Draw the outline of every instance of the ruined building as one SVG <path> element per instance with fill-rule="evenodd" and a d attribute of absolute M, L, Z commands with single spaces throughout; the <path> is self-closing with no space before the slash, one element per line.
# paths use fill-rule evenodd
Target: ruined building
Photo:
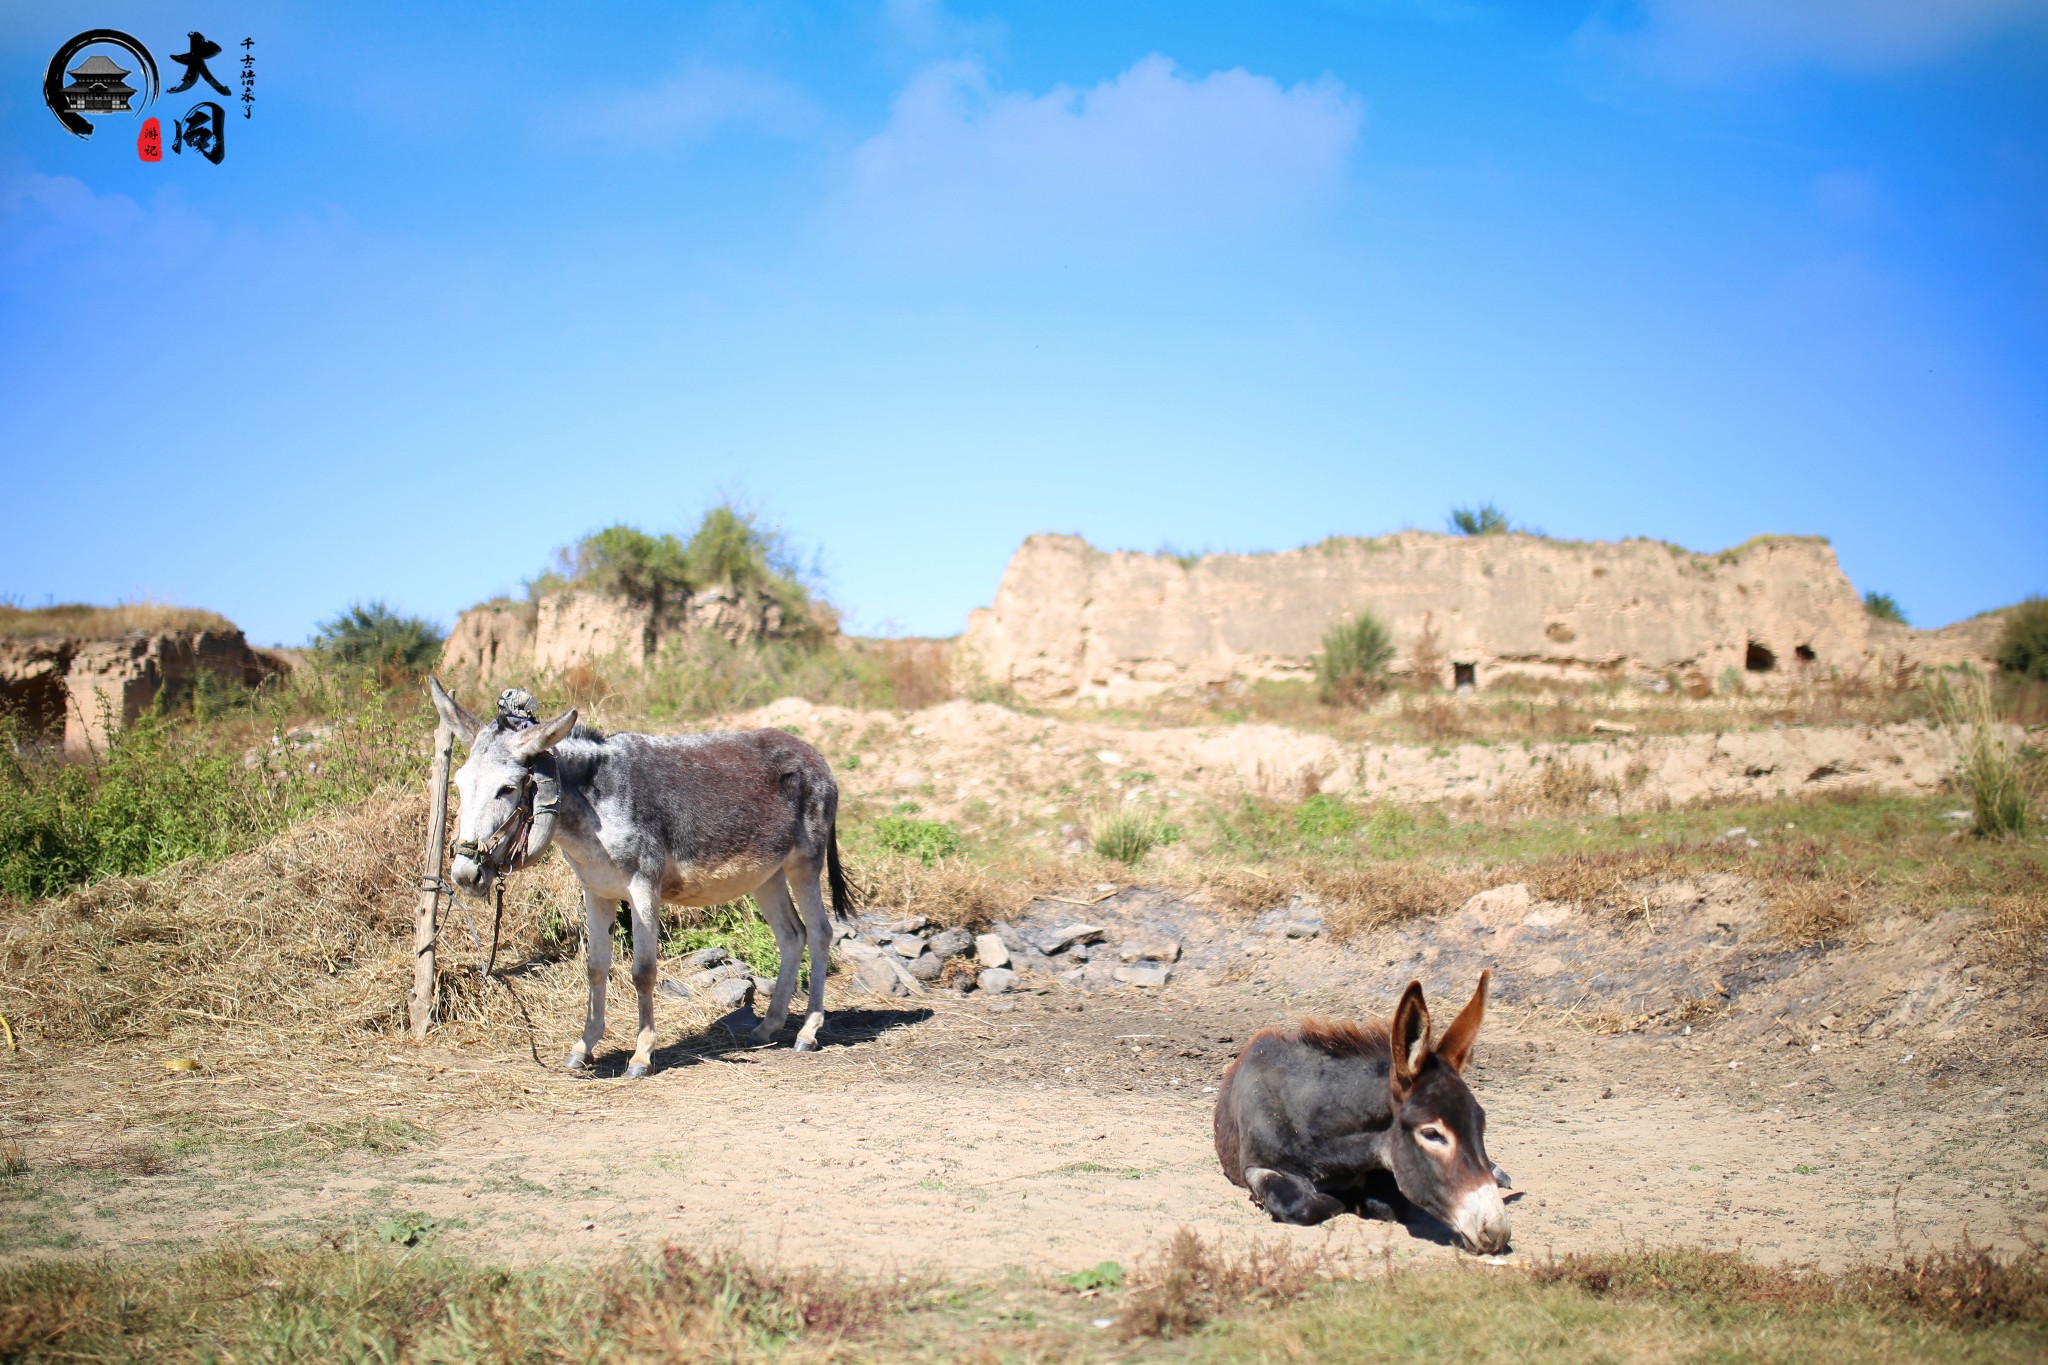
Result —
<path fill-rule="evenodd" d="M 1010 561 L 991 607 L 973 612 L 958 649 L 962 669 L 1036 703 L 1088 700 L 1110 704 L 1248 679 L 1307 678 L 1326 631 L 1340 620 L 1368 610 L 1390 629 L 1397 652 L 1391 672 L 1431 674 L 1445 686 L 1484 687 L 1507 676 L 1574 681 L 1718 682 L 1729 672 L 1764 688 L 1888 667 L 1964 662 L 1989 652 L 1985 631 L 1922 632 L 1872 621 L 1826 542 L 1815 538 L 1760 538 L 1720 554 L 1698 554 L 1651 540 L 1575 543 L 1516 533 L 1467 537 L 1409 531 L 1371 539 L 1342 538 L 1283 553 L 1186 557 L 1097 550 L 1075 536 L 1042 535 L 1029 538 Z"/>

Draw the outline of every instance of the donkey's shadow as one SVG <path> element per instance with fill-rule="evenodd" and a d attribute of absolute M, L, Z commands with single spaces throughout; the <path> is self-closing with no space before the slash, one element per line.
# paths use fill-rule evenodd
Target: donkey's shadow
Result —
<path fill-rule="evenodd" d="M 783 1037 L 766 1046 L 752 1041 L 750 1034 L 760 1021 L 750 1008 L 743 1008 L 716 1020 L 698 1035 L 682 1037 L 653 1051 L 654 1072 L 709 1063 L 744 1064 L 765 1053 L 787 1050 L 800 1020 L 793 1017 Z M 918 1024 L 934 1016 L 931 1008 L 889 1009 L 853 1009 L 833 1010 L 818 1040 L 820 1052 L 870 1043 L 892 1030 Z M 630 1060 L 630 1050 L 622 1050 L 594 1059 L 588 1075 L 601 1079 L 621 1076 Z"/>
<path fill-rule="evenodd" d="M 1382 1222 L 1402 1227 L 1412 1238 L 1457 1250 L 1463 1245 L 1456 1233 L 1434 1216 L 1402 1196 L 1390 1172 L 1379 1171 L 1372 1173 L 1361 1187 L 1353 1192 L 1346 1211 L 1370 1222 Z M 1521 1198 L 1521 1192 L 1509 1190 L 1504 1195 L 1504 1202 L 1511 1203 Z"/>

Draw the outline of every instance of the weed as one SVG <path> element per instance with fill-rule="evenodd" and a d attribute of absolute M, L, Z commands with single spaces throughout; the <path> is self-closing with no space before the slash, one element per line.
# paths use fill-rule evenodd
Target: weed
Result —
<path fill-rule="evenodd" d="M 1295 809 L 1293 820 L 1296 831 L 1306 841 L 1323 841 L 1351 833 L 1357 828 L 1358 819 L 1339 796 L 1316 792 Z"/>
<path fill-rule="evenodd" d="M 1396 653 L 1387 627 L 1367 611 L 1335 624 L 1324 634 L 1322 651 L 1311 660 L 1325 701 L 1337 705 L 1356 705 L 1368 700 L 1383 684 L 1387 667 Z"/>
<path fill-rule="evenodd" d="M 20 1142 L 10 1139 L 0 1141 L 0 1183 L 7 1183 L 21 1180 L 29 1174 L 30 1164 Z"/>
<path fill-rule="evenodd" d="M 927 868 L 960 852 L 961 840 L 958 831 L 948 822 L 913 818 L 906 814 L 891 814 L 876 819 L 869 828 L 873 841 L 883 850 L 914 857 Z"/>
<path fill-rule="evenodd" d="M 373 1234 L 378 1241 L 397 1246 L 410 1247 L 419 1246 L 431 1240 L 440 1227 L 438 1222 L 424 1213 L 408 1212 L 381 1219 L 373 1228 Z"/>
<path fill-rule="evenodd" d="M 1956 746 L 1960 783 L 1971 798 L 1976 832 L 1987 837 L 2010 838 L 2025 834 L 2031 800 L 2027 771 L 2004 737 L 1989 685 L 1982 675 L 1971 671 L 1954 684 L 1943 678 L 1935 684 L 1933 699 L 1936 713 Z"/>
<path fill-rule="evenodd" d="M 1103 1261 L 1093 1267 L 1074 1272 L 1062 1278 L 1062 1284 L 1075 1291 L 1086 1293 L 1113 1292 L 1120 1290 L 1125 1282 L 1125 1271 L 1120 1263 L 1113 1261 Z"/>
<path fill-rule="evenodd" d="M 1108 812 L 1090 823 L 1089 844 L 1098 855 L 1129 866 L 1138 863 L 1154 846 L 1173 842 L 1178 838 L 1179 830 L 1151 813 L 1121 808 Z"/>
<path fill-rule="evenodd" d="M 778 973 L 781 958 L 772 933 L 750 896 L 690 914 L 688 922 L 664 933 L 665 946 L 682 955 L 713 947 L 723 947 L 732 957 L 747 964 L 757 976 L 772 978 Z M 800 975 L 808 979 L 808 958 Z"/>
<path fill-rule="evenodd" d="M 1183 1337 L 1206 1321 L 1251 1304 L 1280 1305 L 1300 1299 L 1321 1276 L 1327 1259 L 1321 1254 L 1298 1251 L 1285 1243 L 1255 1244 L 1236 1256 L 1184 1227 L 1177 1230 L 1162 1251 L 1139 1267 L 1117 1327 L 1125 1339 Z"/>

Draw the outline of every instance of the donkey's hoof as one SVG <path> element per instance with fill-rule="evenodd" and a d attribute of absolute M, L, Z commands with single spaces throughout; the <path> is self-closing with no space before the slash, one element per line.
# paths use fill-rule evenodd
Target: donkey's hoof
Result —
<path fill-rule="evenodd" d="M 628 1079 L 635 1080 L 647 1077 L 651 1070 L 651 1064 L 636 1061 L 629 1064 L 624 1075 Z"/>
<path fill-rule="evenodd" d="M 810 1052 L 818 1050 L 819 1045 L 815 1037 L 805 1036 L 799 1036 L 793 1044 L 794 1050 L 798 1052 Z"/>
<path fill-rule="evenodd" d="M 588 1056 L 580 1051 L 571 1051 L 562 1063 L 563 1069 L 573 1072 L 581 1073 L 589 1070 L 590 1064 Z"/>

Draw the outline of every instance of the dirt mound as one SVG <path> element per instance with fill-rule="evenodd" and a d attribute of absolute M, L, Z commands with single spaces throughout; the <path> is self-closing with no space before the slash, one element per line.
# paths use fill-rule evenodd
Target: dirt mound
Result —
<path fill-rule="evenodd" d="M 1233 800 L 1244 794 L 1291 800 L 1319 792 L 1406 804 L 1452 801 L 1646 810 L 1706 801 L 1761 799 L 1856 788 L 1923 794 L 1941 790 L 1954 769 L 1954 745 L 1942 731 L 1922 724 L 1797 728 L 1674 736 L 1620 736 L 1589 742 L 1426 746 L 1358 742 L 1261 723 L 1138 730 L 1088 720 L 1027 715 L 988 703 L 952 701 L 904 717 L 815 704 L 791 698 L 728 719 L 733 727 L 780 726 L 824 748 L 849 792 L 878 799 L 908 798 L 969 828 L 1027 821 L 1079 804 L 1130 801 L 1172 810 L 1193 800 Z"/>

